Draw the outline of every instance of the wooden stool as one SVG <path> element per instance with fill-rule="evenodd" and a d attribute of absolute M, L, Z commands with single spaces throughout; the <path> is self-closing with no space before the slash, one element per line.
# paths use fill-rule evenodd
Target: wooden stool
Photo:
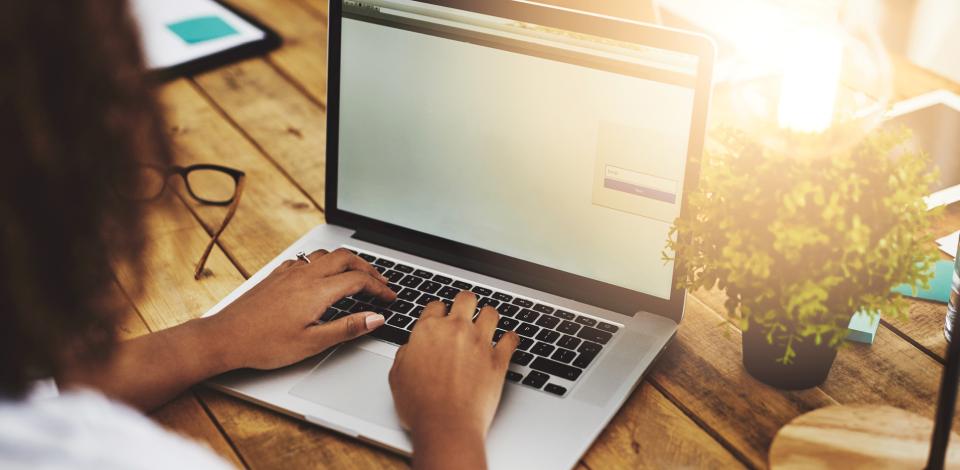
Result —
<path fill-rule="evenodd" d="M 865 405 L 825 407 L 799 416 L 779 430 L 772 443 L 769 454 L 770 469 L 841 468 L 845 470 L 860 469 L 922 469 L 926 464 L 930 447 L 933 424 L 932 420 L 901 409 L 888 406 Z M 960 447 L 949 446 L 946 458 L 946 468 L 960 469 Z M 951 430 L 951 443 L 960 443 L 960 435 Z"/>

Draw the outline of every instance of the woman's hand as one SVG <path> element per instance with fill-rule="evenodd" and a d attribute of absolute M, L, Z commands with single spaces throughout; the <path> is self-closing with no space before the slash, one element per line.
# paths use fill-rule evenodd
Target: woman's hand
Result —
<path fill-rule="evenodd" d="M 310 263 L 299 260 L 287 260 L 266 278 L 215 316 L 209 318 L 209 340 L 218 344 L 211 349 L 218 350 L 225 370 L 245 367 L 260 369 L 273 369 L 294 363 L 340 343 L 370 332 L 384 323 L 384 316 L 371 312 L 355 313 L 324 324 L 314 324 L 331 305 L 344 297 L 363 291 L 384 300 L 395 300 L 395 294 L 387 285 L 387 280 L 369 264 L 348 250 L 340 248 L 332 252 L 320 250 L 309 255 Z"/>
<path fill-rule="evenodd" d="M 482 309 L 474 324 L 471 320 L 477 304 L 476 296 L 469 292 L 461 292 L 456 297 L 449 316 L 443 303 L 434 301 L 425 308 L 407 344 L 398 350 L 389 378 L 397 411 L 403 425 L 411 431 L 414 445 L 414 466 L 418 468 L 485 468 L 484 440 L 499 403 L 509 361 L 519 341 L 515 332 L 507 332 L 495 346 L 491 345 L 499 314 L 489 306 Z"/>

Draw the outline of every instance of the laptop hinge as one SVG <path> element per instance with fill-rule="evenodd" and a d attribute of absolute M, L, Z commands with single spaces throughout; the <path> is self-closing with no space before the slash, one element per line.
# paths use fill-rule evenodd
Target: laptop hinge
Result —
<path fill-rule="evenodd" d="M 424 244 L 402 239 L 371 230 L 357 230 L 351 238 L 386 247 L 445 264 L 476 272 L 490 275 L 494 277 L 503 278 L 503 273 L 498 275 L 496 266 L 488 263 L 484 263 L 470 259 L 460 253 L 443 250 Z"/>

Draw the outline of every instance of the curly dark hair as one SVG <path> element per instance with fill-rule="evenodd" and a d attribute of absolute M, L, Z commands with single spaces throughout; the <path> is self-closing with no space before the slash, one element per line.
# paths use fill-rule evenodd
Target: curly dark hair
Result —
<path fill-rule="evenodd" d="M 115 340 L 115 323 L 119 310 L 114 299 L 111 260 L 142 270 L 136 256 L 143 247 L 141 205 L 116 195 L 134 194 L 140 178 L 138 161 L 162 165 L 171 163 L 171 153 L 158 107 L 143 66 L 138 35 L 125 0 L 94 0 L 70 2 L 18 1 L 0 3 L 0 56 L 5 63 L 0 78 L 0 144 L 3 165 L 0 171 L 0 322 L 0 396 L 21 397 L 34 379 L 58 375 L 68 357 L 79 355 L 106 356 Z"/>

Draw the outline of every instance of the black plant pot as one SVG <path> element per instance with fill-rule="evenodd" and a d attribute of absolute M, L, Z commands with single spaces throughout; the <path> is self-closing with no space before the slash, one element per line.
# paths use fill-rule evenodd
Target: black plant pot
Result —
<path fill-rule="evenodd" d="M 762 327 L 752 325 L 743 333 L 742 342 L 744 367 L 751 376 L 768 385 L 785 390 L 795 390 L 811 388 L 820 385 L 826 380 L 837 353 L 836 348 L 830 347 L 826 341 L 817 346 L 812 338 L 807 338 L 801 342 L 794 342 L 793 347 L 796 354 L 791 363 L 784 365 L 776 360 L 783 357 L 785 349 L 785 342 L 769 344 Z"/>

